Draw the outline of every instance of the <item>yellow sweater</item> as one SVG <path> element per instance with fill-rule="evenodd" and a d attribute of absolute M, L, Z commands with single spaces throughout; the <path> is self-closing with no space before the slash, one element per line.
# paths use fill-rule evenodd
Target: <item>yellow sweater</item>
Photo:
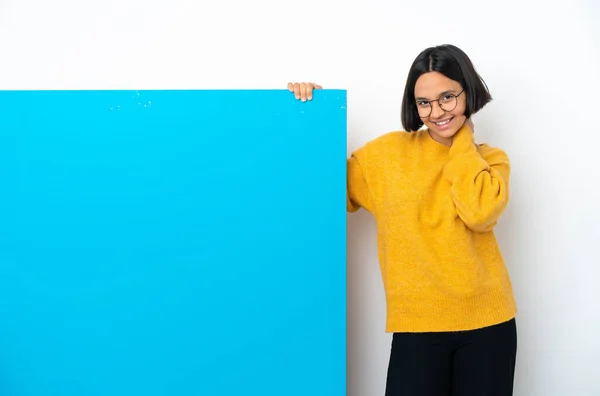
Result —
<path fill-rule="evenodd" d="M 516 307 L 509 275 L 492 229 L 508 203 L 510 167 L 509 159 L 503 151 L 485 144 L 475 146 L 473 132 L 465 125 L 455 136 L 452 146 L 448 147 L 433 140 L 426 129 L 414 133 L 391 132 L 369 142 L 350 156 L 347 165 L 347 210 L 352 213 L 362 207 L 372 213 L 377 224 L 378 254 L 386 296 L 387 314 L 386 332 L 418 332 L 470 330 L 510 320 L 516 315 Z"/>

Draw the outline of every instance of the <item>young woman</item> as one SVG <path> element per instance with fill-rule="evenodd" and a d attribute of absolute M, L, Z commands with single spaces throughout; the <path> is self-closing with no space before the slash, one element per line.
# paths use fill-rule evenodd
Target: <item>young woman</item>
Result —
<path fill-rule="evenodd" d="M 510 164 L 506 153 L 501 149 L 474 142 L 474 126 L 470 118 L 491 101 L 491 95 L 469 58 L 462 50 L 451 44 L 424 49 L 414 61 L 408 75 L 403 98 L 401 120 L 405 130 L 386 133 L 353 152 L 347 162 L 347 210 L 352 213 L 363 207 L 377 219 L 378 253 L 386 297 L 387 317 L 386 331 L 393 333 L 385 396 L 512 396 L 517 344 L 516 307 L 510 278 L 493 230 L 509 199 Z M 313 91 L 322 87 L 312 83 L 289 83 L 288 88 L 300 101 L 311 100 Z"/>

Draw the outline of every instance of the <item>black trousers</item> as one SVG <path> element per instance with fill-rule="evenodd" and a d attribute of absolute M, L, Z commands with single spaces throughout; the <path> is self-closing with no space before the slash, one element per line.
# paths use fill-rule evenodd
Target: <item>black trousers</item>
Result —
<path fill-rule="evenodd" d="M 477 330 L 456 332 L 422 333 L 394 333 L 393 338 L 386 385 L 386 396 L 512 396 L 517 346 L 517 334 L 515 319 L 507 322 Z"/>

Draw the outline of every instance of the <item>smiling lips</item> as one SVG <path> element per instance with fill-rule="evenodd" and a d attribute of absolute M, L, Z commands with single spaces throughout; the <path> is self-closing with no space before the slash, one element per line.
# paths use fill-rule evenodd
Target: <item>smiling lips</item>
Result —
<path fill-rule="evenodd" d="M 454 117 L 451 117 L 451 118 L 443 120 L 438 122 L 434 122 L 435 125 L 441 129 L 443 129 L 447 128 L 450 124 Z"/>

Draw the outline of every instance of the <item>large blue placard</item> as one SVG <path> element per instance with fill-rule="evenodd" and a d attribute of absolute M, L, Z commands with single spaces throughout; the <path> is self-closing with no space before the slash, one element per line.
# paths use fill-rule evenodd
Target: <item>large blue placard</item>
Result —
<path fill-rule="evenodd" d="M 185 396 L 341 396 L 346 394 L 345 194 L 346 122 L 346 91 L 319 90 L 311 102 L 301 103 L 285 90 L 192 91 L 0 91 L 0 339 L 0 394 L 4 396 Z"/>

